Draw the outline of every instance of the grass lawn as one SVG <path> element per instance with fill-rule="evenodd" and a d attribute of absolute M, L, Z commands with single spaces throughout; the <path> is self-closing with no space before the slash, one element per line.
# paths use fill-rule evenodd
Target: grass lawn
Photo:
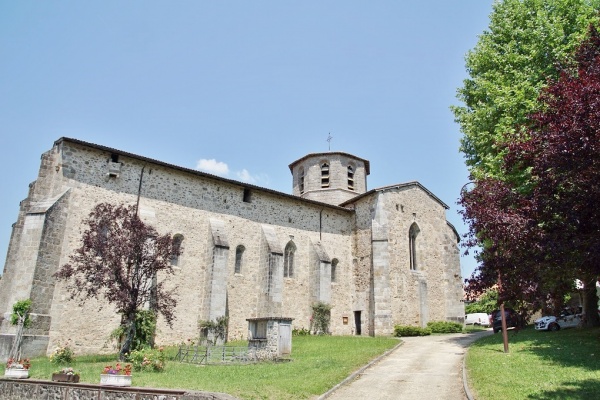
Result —
<path fill-rule="evenodd" d="M 132 386 L 197 390 L 228 393 L 243 399 L 306 399 L 325 392 L 344 379 L 351 373 L 371 360 L 399 343 L 398 338 L 384 337 L 328 336 L 301 336 L 293 338 L 291 361 L 276 363 L 269 362 L 246 365 L 223 365 L 199 366 L 169 361 L 165 372 L 133 372 Z M 107 356 L 79 356 L 70 366 L 80 372 L 81 382 L 98 384 L 100 379 L 100 374 L 105 365 L 114 365 L 117 358 L 115 354 Z M 37 379 L 50 379 L 52 372 L 62 368 L 51 364 L 47 358 L 32 359 L 30 377 Z M 176 354 L 177 348 L 166 349 L 172 357 Z"/>
<path fill-rule="evenodd" d="M 539 332 L 530 327 L 519 332 L 509 331 L 509 353 L 504 353 L 501 333 L 486 337 L 472 344 L 467 354 L 466 363 L 469 385 L 475 398 L 479 400 L 514 399 L 600 399 L 600 328 L 582 329 L 567 329 L 556 332 Z"/>

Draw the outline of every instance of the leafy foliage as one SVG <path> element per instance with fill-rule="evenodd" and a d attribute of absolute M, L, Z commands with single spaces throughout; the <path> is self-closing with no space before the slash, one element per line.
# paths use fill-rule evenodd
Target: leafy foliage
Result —
<path fill-rule="evenodd" d="M 215 321 L 202 320 L 197 323 L 199 327 L 202 335 L 210 341 L 213 344 L 225 342 L 227 337 L 228 321 L 228 316 L 220 316 L 222 317 L 217 317 Z"/>
<path fill-rule="evenodd" d="M 503 178 L 506 172 L 501 170 L 502 159 L 506 143 L 527 124 L 527 116 L 540 109 L 541 104 L 536 101 L 541 89 L 546 86 L 548 80 L 559 76 L 560 66 L 567 64 L 571 55 L 584 37 L 590 23 L 597 21 L 600 0 L 506 0 L 494 2 L 488 30 L 481 33 L 476 47 L 466 55 L 466 66 L 469 76 L 458 90 L 457 98 L 465 105 L 451 108 L 464 136 L 461 142 L 461 148 L 472 176 L 478 179 L 488 176 Z"/>
<path fill-rule="evenodd" d="M 416 326 L 395 325 L 394 330 L 394 336 L 399 337 L 425 336 L 429 335 L 433 332 L 428 328 L 423 328 Z"/>
<path fill-rule="evenodd" d="M 70 364 L 75 360 L 74 353 L 69 341 L 63 344 L 58 346 L 49 357 L 51 363 L 59 365 L 64 364 Z"/>
<path fill-rule="evenodd" d="M 174 289 L 166 290 L 164 280 L 157 283 L 158 272 L 167 275 L 174 273 L 170 261 L 182 251 L 181 247 L 173 245 L 173 239 L 170 234 L 159 235 L 154 228 L 146 224 L 138 217 L 135 206 L 116 206 L 106 203 L 96 205 L 84 223 L 87 227 L 83 234 L 82 240 L 83 244 L 70 257 L 70 263 L 63 265 L 55 275 L 59 279 L 67 282 L 67 287 L 72 299 L 79 299 L 82 303 L 91 298 L 104 298 L 107 304 L 123 316 L 123 325 L 126 329 L 124 341 L 120 351 L 121 360 L 130 351 L 136 330 L 135 318 L 138 313 L 147 303 L 151 304 L 152 309 L 163 316 L 169 325 L 173 324 L 175 303 Z"/>
<path fill-rule="evenodd" d="M 465 305 L 465 314 L 478 313 L 484 313 L 489 314 L 493 311 L 498 308 L 498 294 L 497 290 L 492 289 L 488 290 L 479 297 L 477 301 Z"/>
<path fill-rule="evenodd" d="M 127 359 L 132 365 L 134 371 L 157 372 L 162 372 L 166 367 L 166 355 L 163 348 L 159 347 L 158 349 L 154 349 L 146 348 L 132 351 L 128 356 Z"/>
<path fill-rule="evenodd" d="M 329 329 L 331 314 L 331 306 L 323 302 L 317 302 L 312 305 L 312 314 L 311 321 L 312 331 L 316 334 L 329 334 Z"/>
<path fill-rule="evenodd" d="M 433 333 L 460 333 L 463 329 L 463 325 L 459 323 L 447 321 L 431 321 L 427 323 L 427 328 Z"/>
<path fill-rule="evenodd" d="M 600 272 L 600 209 L 596 206 L 600 200 L 600 37 L 595 29 L 591 27 L 589 38 L 579 48 L 575 58 L 577 69 L 562 69 L 559 79 L 543 90 L 540 99 L 544 109 L 530 116 L 530 126 L 525 134 L 516 136 L 507 149 L 502 168 L 508 176 L 525 170 L 530 177 L 527 185 L 490 178 L 478 180 L 473 190 L 462 193 L 463 217 L 471 229 L 466 242 L 469 247 L 480 246 L 483 250 L 477 255 L 482 265 L 469 282 L 469 288 L 474 292 L 491 287 L 500 281 L 499 300 L 520 299 L 529 301 L 537 308 L 551 305 L 555 310 L 560 307 L 565 294 L 574 289 L 575 279 L 580 279 L 584 285 L 586 321 L 591 325 L 598 325 L 596 282 Z"/>
<path fill-rule="evenodd" d="M 292 331 L 292 336 L 309 336 L 310 334 L 310 330 L 303 327 L 301 328 L 294 328 Z"/>
<path fill-rule="evenodd" d="M 150 347 L 153 347 L 157 319 L 155 313 L 151 310 L 137 310 L 135 318 L 135 335 L 132 341 L 131 348 L 132 351 L 138 350 Z M 110 334 L 110 339 L 115 340 L 120 348 L 126 334 L 126 326 L 122 324 Z"/>
<path fill-rule="evenodd" d="M 24 319 L 23 326 L 26 328 L 31 325 L 31 321 L 29 313 L 30 313 L 32 305 L 31 299 L 24 299 L 26 300 L 21 300 L 14 303 L 12 310 L 11 319 L 11 324 L 16 326 L 19 322 L 19 317 L 23 315 Z"/>

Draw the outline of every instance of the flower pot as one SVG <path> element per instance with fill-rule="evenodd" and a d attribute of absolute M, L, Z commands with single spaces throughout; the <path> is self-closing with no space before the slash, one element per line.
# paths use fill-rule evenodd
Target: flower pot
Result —
<path fill-rule="evenodd" d="M 100 384 L 102 385 L 117 386 L 131 386 L 131 380 L 132 376 L 130 375 L 103 374 L 100 375 L 101 379 Z"/>
<path fill-rule="evenodd" d="M 78 383 L 80 379 L 80 375 L 69 374 L 59 373 L 56 373 L 52 374 L 52 381 L 57 382 L 63 382 Z"/>
<path fill-rule="evenodd" d="M 4 376 L 8 378 L 18 379 L 22 379 L 30 377 L 29 376 L 29 370 L 25 369 L 21 369 L 9 368 L 10 369 L 5 369 L 5 373 Z"/>

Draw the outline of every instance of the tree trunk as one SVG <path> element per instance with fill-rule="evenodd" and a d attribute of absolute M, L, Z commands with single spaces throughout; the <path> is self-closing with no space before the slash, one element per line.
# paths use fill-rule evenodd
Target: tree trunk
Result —
<path fill-rule="evenodd" d="M 582 291 L 583 311 L 585 322 L 585 327 L 596 327 L 600 326 L 600 317 L 598 313 L 598 298 L 596 284 L 596 279 L 592 279 L 584 283 L 584 287 Z"/>
<path fill-rule="evenodd" d="M 125 361 L 126 355 L 130 353 L 134 337 L 136 332 L 135 319 L 135 312 L 134 312 L 127 315 L 125 336 L 125 340 L 122 345 L 119 355 L 120 361 Z"/>

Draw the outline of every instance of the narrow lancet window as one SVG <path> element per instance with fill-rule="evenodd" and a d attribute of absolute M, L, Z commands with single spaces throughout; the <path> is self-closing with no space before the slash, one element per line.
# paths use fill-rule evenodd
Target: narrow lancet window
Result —
<path fill-rule="evenodd" d="M 413 223 L 409 230 L 409 245 L 410 267 L 411 270 L 417 270 L 418 265 L 417 262 L 418 259 L 417 254 L 417 237 L 420 231 L 416 223 Z"/>

